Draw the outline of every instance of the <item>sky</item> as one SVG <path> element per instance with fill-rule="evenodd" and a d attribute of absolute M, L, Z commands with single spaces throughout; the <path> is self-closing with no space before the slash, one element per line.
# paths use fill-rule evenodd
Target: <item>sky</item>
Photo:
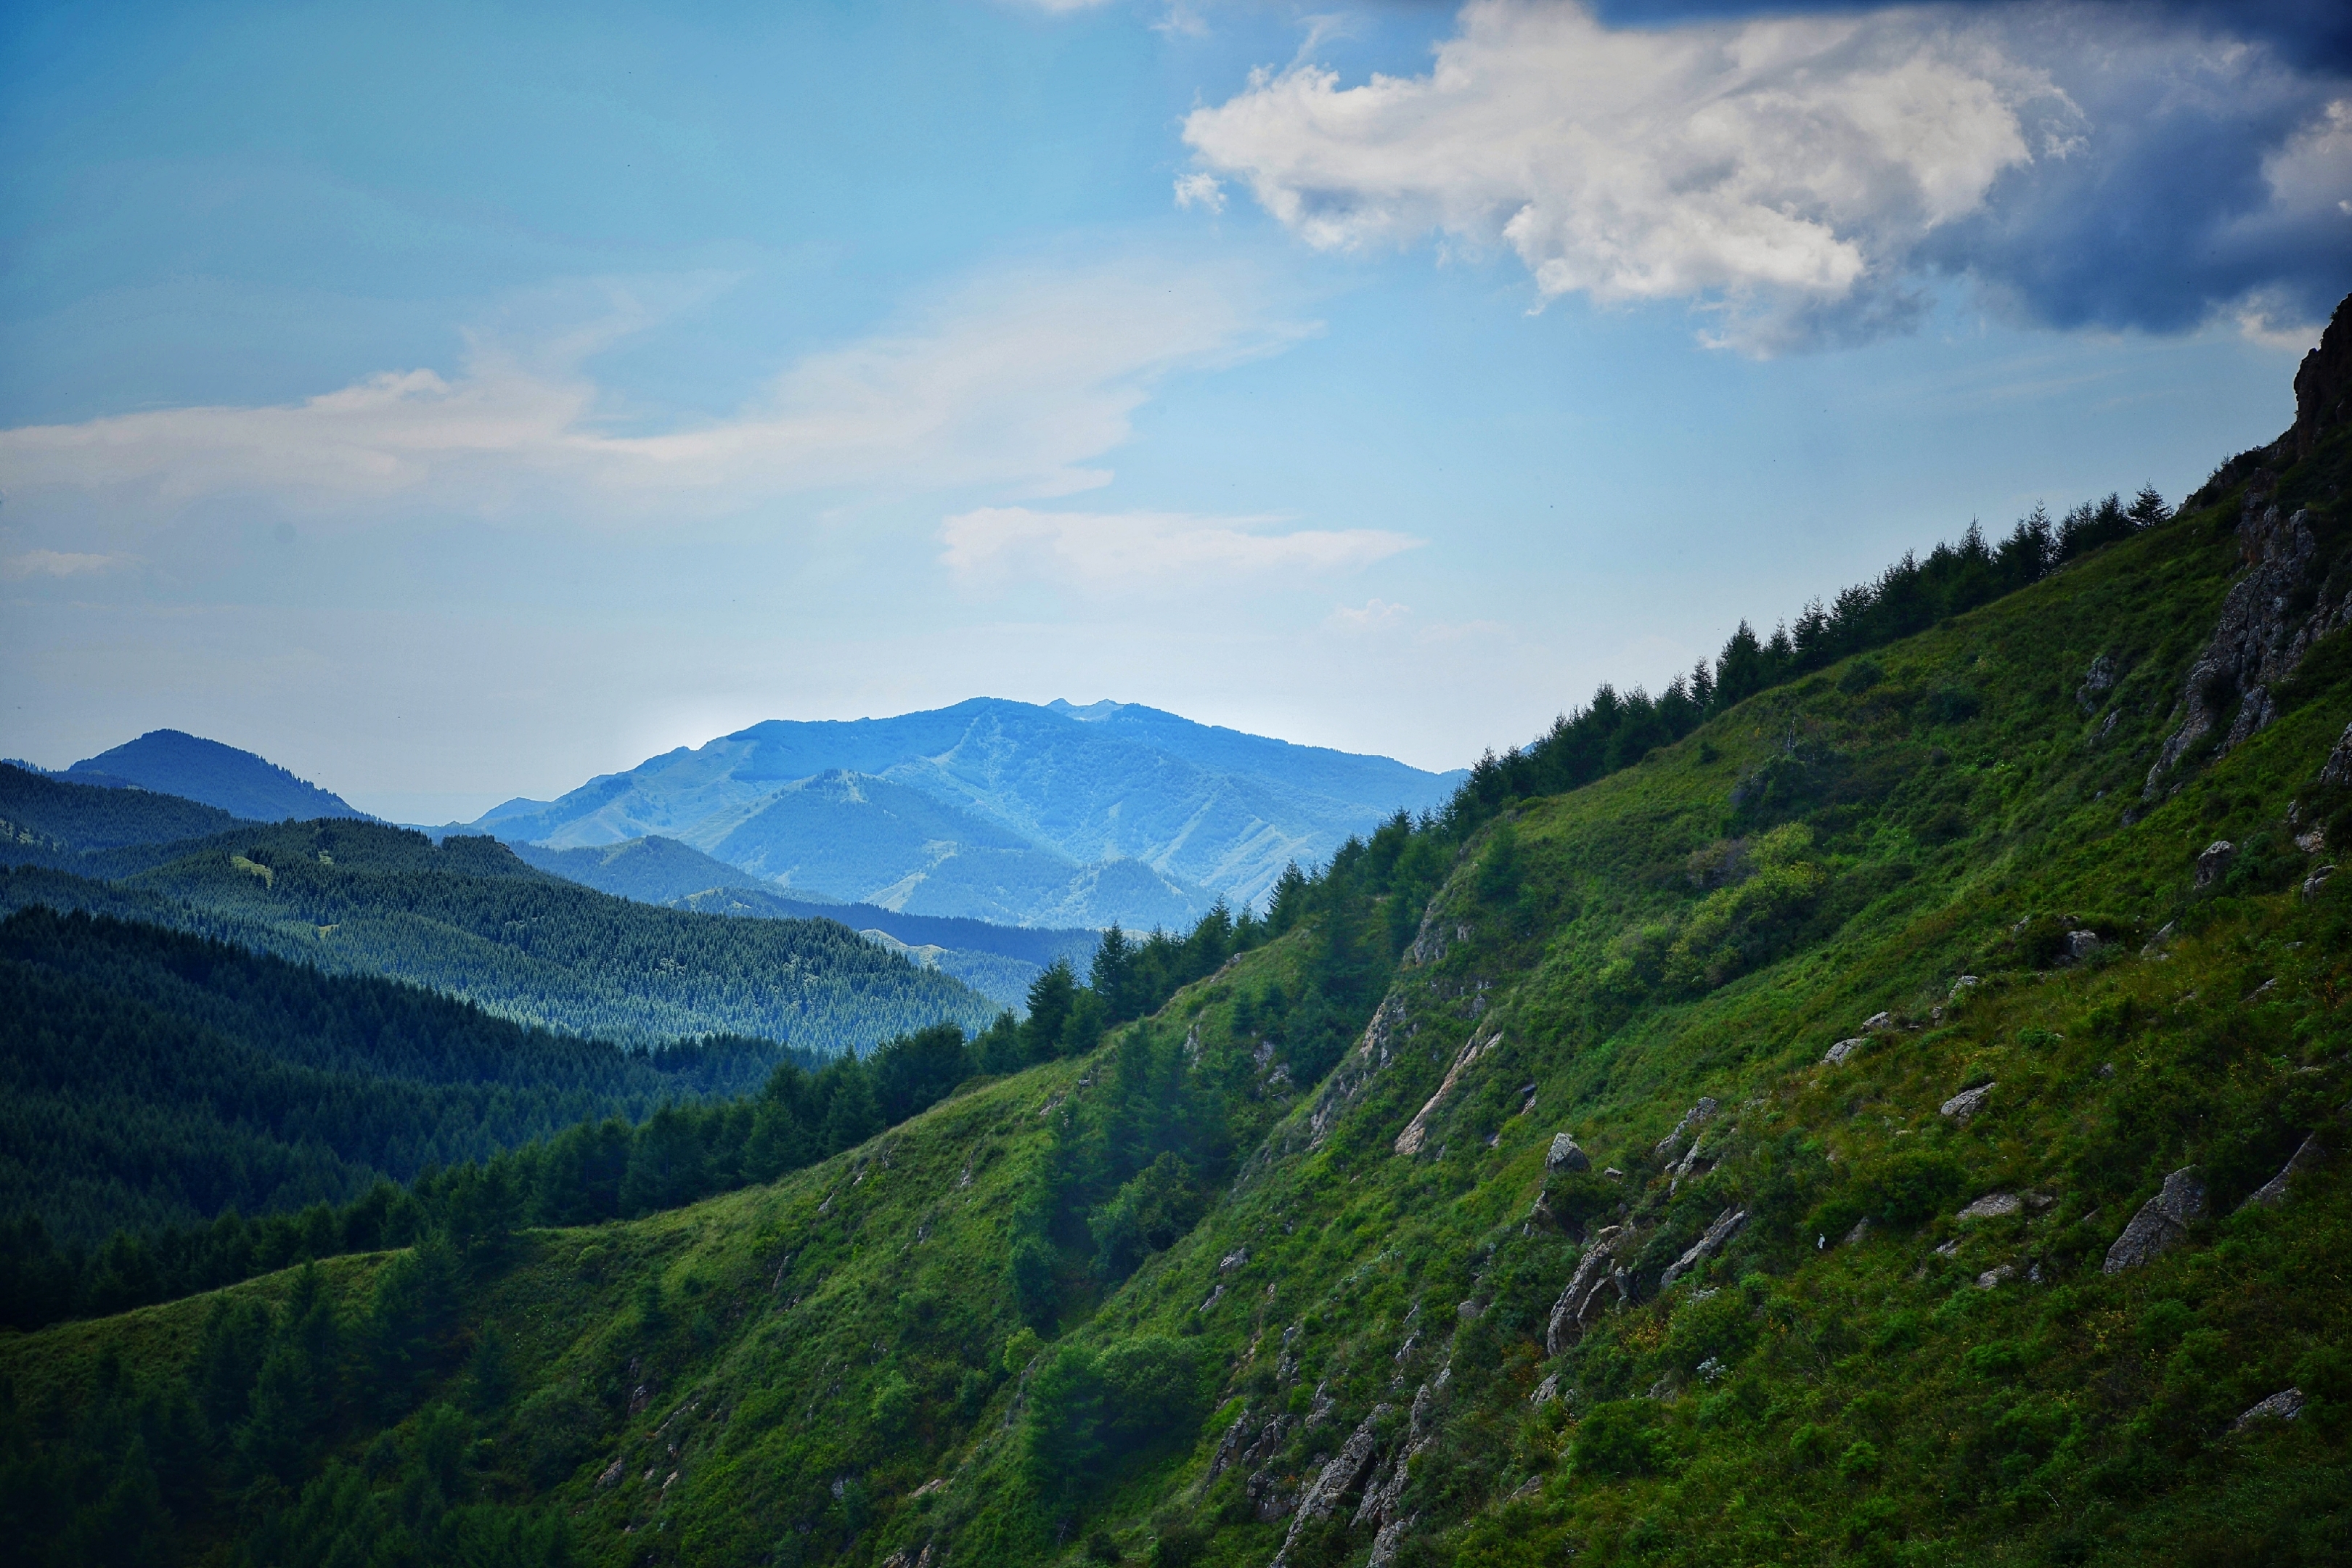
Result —
<path fill-rule="evenodd" d="M 0 752 L 56 768 L 158 727 L 245 746 L 396 820 L 458 820 L 761 721 L 892 714 L 982 696 L 1145 702 L 1205 721 L 1446 769 L 1531 737 L 1603 681 L 1657 689 L 1748 619 L 1764 628 L 1912 549 L 2147 482 L 2174 500 L 2293 418 L 2293 370 L 2352 280 L 2352 26 L 2328 5 L 2255 4 L 1242 5 L 1183 0 L 866 5 L 16 5 L 0 30 Z"/>

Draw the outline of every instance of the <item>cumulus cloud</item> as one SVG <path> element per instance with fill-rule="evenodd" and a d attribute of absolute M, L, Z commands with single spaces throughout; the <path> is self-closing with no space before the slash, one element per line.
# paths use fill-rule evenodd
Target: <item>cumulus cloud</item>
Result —
<path fill-rule="evenodd" d="M 131 558 L 121 554 L 62 552 L 37 548 L 0 560 L 0 574 L 15 580 L 35 577 L 67 577 L 105 571 L 128 563 Z"/>
<path fill-rule="evenodd" d="M 946 518 L 940 529 L 941 563 L 969 585 L 994 587 L 1017 580 L 1051 580 L 1095 591 L 1189 587 L 1210 582 L 1325 574 L 1360 568 L 1417 546 L 1423 542 L 1398 532 L 1376 530 L 1274 530 L 1278 520 L 1264 518 L 1209 518 L 1176 513 L 1044 511 L 1018 506 L 982 509 Z"/>
<path fill-rule="evenodd" d="M 645 435 L 618 428 L 614 400 L 578 363 L 612 334 L 581 331 L 566 340 L 573 355 L 477 340 L 457 374 L 395 370 L 285 406 L 175 408 L 0 432 L 0 483 L 20 497 L 52 489 L 91 491 L 165 510 L 205 495 L 256 492 L 296 498 L 313 510 L 423 496 L 494 509 L 526 492 L 553 492 L 570 503 L 625 518 L 730 510 L 778 495 L 855 485 L 907 490 L 969 484 L 998 485 L 1027 496 L 1064 494 L 1102 483 L 1109 475 L 1089 462 L 1129 438 L 1130 416 L 1164 376 L 1279 351 L 1298 331 L 1268 321 L 1239 278 L 1117 264 L 1082 272 L 997 276 L 966 289 L 904 329 L 801 358 L 734 416 Z"/>
<path fill-rule="evenodd" d="M 1179 176 L 1174 182 L 1174 198 L 1180 210 L 1197 206 L 1213 214 L 1221 214 L 1225 208 L 1226 201 L 1222 184 L 1213 174 L 1196 171 Z"/>
<path fill-rule="evenodd" d="M 1335 606 L 1324 621 L 1327 629 L 1352 633 L 1372 632 L 1398 626 L 1404 622 L 1412 614 L 1410 607 L 1372 597 L 1360 607 L 1342 605 Z"/>
<path fill-rule="evenodd" d="M 1452 247 L 1507 247 L 1527 267 L 1542 299 L 1579 292 L 1603 302 L 1687 300 L 1718 313 L 1712 339 L 1759 353 L 1867 335 L 1910 321 L 1933 275 L 1968 274 L 2019 316 L 2060 324 L 2180 326 L 2261 287 L 2293 297 L 2306 316 L 2340 280 L 2352 234 L 2331 205 L 2352 194 L 2336 92 L 2263 46 L 2212 34 L 2178 14 L 2059 5 L 1893 9 L 1617 29 L 1580 5 L 1480 0 L 1465 7 L 1427 73 L 1343 86 L 1336 72 L 1307 61 L 1255 74 L 1244 92 L 1189 115 L 1183 132 L 1201 172 L 1240 180 L 1268 212 L 1315 247 L 1339 250 L 1443 237 Z"/>

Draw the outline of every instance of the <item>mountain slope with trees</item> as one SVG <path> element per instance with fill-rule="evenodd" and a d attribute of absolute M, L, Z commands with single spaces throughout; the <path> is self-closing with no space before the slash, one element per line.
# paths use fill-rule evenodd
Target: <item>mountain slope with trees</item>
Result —
<path fill-rule="evenodd" d="M 257 1563 L 492 1557 L 517 1563 L 1412 1564 L 1853 1563 L 2322 1563 L 2352 1553 L 2352 1179 L 2342 1158 L 2352 1086 L 2352 894 L 2330 864 L 2352 829 L 2352 432 L 2327 423 L 2228 466 L 2174 517 L 2099 507 L 2014 590 L 1874 620 L 1887 579 L 1833 616 L 1855 641 L 1741 676 L 1777 639 L 1734 638 L 1680 735 L 1619 744 L 1635 701 L 1596 700 L 1532 747 L 1492 761 L 1425 822 L 1401 816 L 1276 887 L 1265 915 L 1099 951 L 1085 984 L 1050 970 L 990 1071 L 890 1131 L 764 1184 L 606 1225 L 449 1223 L 405 1248 L 340 1256 L 212 1295 L 0 1341 L 11 1535 L 63 1562 L 236 1551 Z"/>
<path fill-rule="evenodd" d="M 251 752 L 176 731 L 158 730 L 71 765 L 56 776 L 71 783 L 138 789 L 202 802 L 243 819 L 269 822 L 336 816 L 362 817 L 366 816 L 336 795 Z"/>

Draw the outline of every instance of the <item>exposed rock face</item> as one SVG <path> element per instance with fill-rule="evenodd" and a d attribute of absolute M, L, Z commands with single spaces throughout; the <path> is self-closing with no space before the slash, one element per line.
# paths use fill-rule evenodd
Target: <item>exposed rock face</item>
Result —
<path fill-rule="evenodd" d="M 2225 876 L 2236 855 L 2235 845 L 2226 840 L 2211 842 L 2199 856 L 2195 864 L 2195 886 L 2201 889 L 2214 885 Z"/>
<path fill-rule="evenodd" d="M 2239 530 L 2247 569 L 2228 590 L 2214 634 L 2187 676 L 2180 702 L 2181 723 L 2162 747 L 2143 787 L 2143 800 L 2154 799 L 2163 778 L 2187 752 L 2236 710 L 2220 746 L 2226 752 L 2276 716 L 2271 689 L 2294 670 L 2315 640 L 2352 620 L 2352 593 L 2334 600 L 2312 595 L 2326 566 L 2304 511 L 2282 520 L 2278 509 L 2250 486 Z"/>
<path fill-rule="evenodd" d="M 1941 1115 L 1964 1122 L 1979 1111 L 1997 1087 L 1997 1083 L 1990 1083 L 1961 1091 L 1942 1103 L 1939 1110 Z"/>
<path fill-rule="evenodd" d="M 1393 1142 L 1394 1152 L 1403 1157 L 1417 1154 L 1426 1143 L 1428 1121 L 1460 1079 L 1500 1038 L 1499 1032 L 1475 1032 L 1459 1051 L 1444 1079 Z"/>
<path fill-rule="evenodd" d="M 1727 1208 L 1707 1228 L 1696 1243 L 1664 1270 L 1660 1282 L 1661 1290 L 1669 1287 L 1705 1260 L 1715 1256 L 1743 1226 L 1748 1216 L 1745 1211 Z"/>
<path fill-rule="evenodd" d="M 2273 1207 L 2283 1205 L 2286 1200 L 2293 1179 L 2325 1163 L 2331 1153 L 2315 1132 L 2306 1138 L 2278 1173 L 2241 1205 L 2241 1209 L 2258 1205 Z"/>
<path fill-rule="evenodd" d="M 2106 1253 L 2102 1272 L 2111 1275 L 2141 1266 L 2186 1237 L 2189 1226 L 2206 1213 L 2206 1190 L 2201 1178 L 2193 1167 L 2185 1167 L 2168 1175 L 2159 1193 L 2144 1204 Z"/>
<path fill-rule="evenodd" d="M 1260 1145 L 1235 1178 L 1234 1190 L 1240 1193 L 1277 1158 L 1323 1147 L 1340 1119 L 1371 1080 L 1391 1062 L 1414 1033 L 1401 997 L 1392 993 L 1377 1008 L 1359 1042 L 1327 1076 L 1310 1103 L 1303 1121 L 1288 1121 Z"/>
<path fill-rule="evenodd" d="M 1547 1153 L 1546 1165 L 1547 1172 L 1563 1170 L 1581 1172 L 1590 1170 L 1590 1158 L 1568 1131 L 1561 1131 L 1556 1135 Z"/>
<path fill-rule="evenodd" d="M 1631 1299 L 1630 1280 L 1617 1260 L 1621 1255 L 1630 1253 L 1633 1234 L 1631 1228 L 1612 1226 L 1602 1229 L 1586 1247 L 1569 1283 L 1556 1303 L 1549 1321 L 1546 1338 L 1547 1355 L 1558 1355 L 1576 1342 L 1587 1326 L 1612 1303 Z"/>
<path fill-rule="evenodd" d="M 1956 1217 L 1961 1220 L 2003 1217 L 2020 1213 L 2024 1205 L 2019 1195 L 2009 1193 L 1994 1193 L 1974 1201 L 1959 1211 Z"/>
<path fill-rule="evenodd" d="M 1440 912 L 1433 899 L 1424 915 L 1414 939 L 1400 960 L 1400 967 L 1407 969 L 1437 963 L 1443 960 L 1451 943 L 1469 941 L 1472 935 L 1471 925 Z"/>
<path fill-rule="evenodd" d="M 1654 1147 L 1654 1155 L 1662 1162 L 1670 1159 L 1682 1148 L 1685 1136 L 1696 1137 L 1698 1130 L 1713 1118 L 1718 1108 L 1718 1102 L 1712 1097 L 1702 1097 L 1696 1104 L 1687 1110 L 1673 1130 Z"/>
<path fill-rule="evenodd" d="M 2278 443 L 2281 458 L 2290 462 L 2310 457 L 2323 433 L 2352 417 L 2352 297 L 2347 297 L 2336 309 L 2318 345 L 2305 355 L 2294 380 L 2297 405 L 2295 423 Z"/>

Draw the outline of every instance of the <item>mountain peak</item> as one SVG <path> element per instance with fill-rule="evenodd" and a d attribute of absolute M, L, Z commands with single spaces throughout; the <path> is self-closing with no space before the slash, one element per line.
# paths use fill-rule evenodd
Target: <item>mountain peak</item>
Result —
<path fill-rule="evenodd" d="M 76 783 L 142 789 L 193 800 L 257 821 L 366 816 L 339 797 L 255 753 L 176 730 L 160 729 L 76 763 L 54 776 Z"/>

